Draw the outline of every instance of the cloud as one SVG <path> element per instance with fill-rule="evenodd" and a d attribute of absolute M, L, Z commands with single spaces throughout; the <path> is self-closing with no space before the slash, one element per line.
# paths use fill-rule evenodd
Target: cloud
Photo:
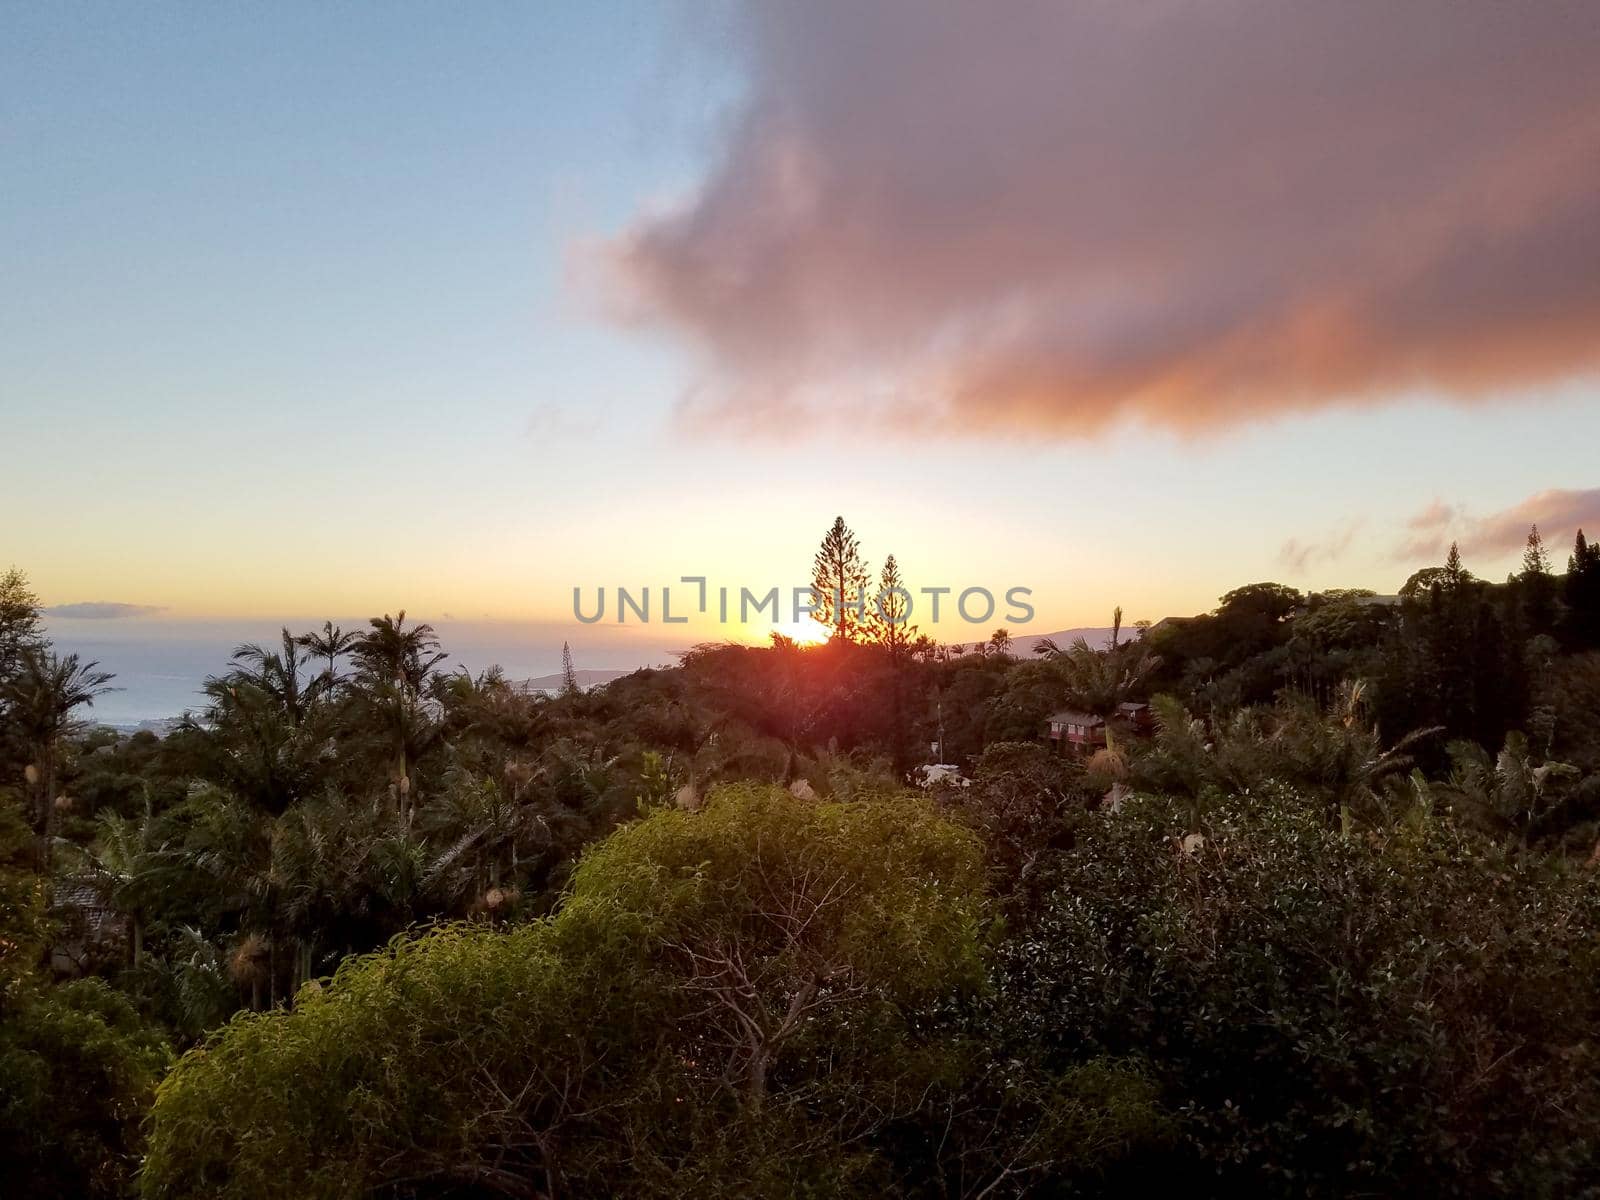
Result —
<path fill-rule="evenodd" d="M 1361 519 L 1353 519 L 1318 539 L 1309 541 L 1294 537 L 1287 539 L 1280 548 L 1279 561 L 1284 568 L 1296 574 L 1302 574 L 1315 565 L 1334 562 L 1342 558 L 1353 542 L 1363 523 Z"/>
<path fill-rule="evenodd" d="M 45 607 L 41 610 L 47 616 L 66 619 L 111 620 L 144 616 L 164 611 L 164 607 L 116 602 L 78 602 Z"/>
<path fill-rule="evenodd" d="M 1579 528 L 1600 532 L 1600 488 L 1582 489 L 1552 489 L 1537 493 L 1514 505 L 1484 517 L 1470 517 L 1461 506 L 1444 505 L 1437 501 L 1428 509 L 1406 522 L 1414 535 L 1395 548 L 1395 560 L 1409 562 L 1442 558 L 1450 540 L 1457 542 L 1463 555 L 1497 558 L 1522 550 L 1531 527 L 1536 524 L 1555 564 L 1564 561 L 1563 547 L 1572 541 Z"/>
<path fill-rule="evenodd" d="M 1464 520 L 1464 512 L 1460 506 L 1447 504 L 1436 497 L 1426 508 L 1406 520 L 1405 525 L 1410 532 L 1407 538 L 1396 546 L 1390 555 L 1394 561 L 1404 563 L 1442 558 L 1447 544 L 1444 532 L 1451 524 Z"/>
<path fill-rule="evenodd" d="M 1071 437 L 1127 420 L 1197 432 L 1429 386 L 1467 400 L 1600 369 L 1600 29 L 1590 6 L 1473 0 L 1112 4 L 1023 0 L 1000 8 L 957 0 L 785 0 L 738 10 L 749 85 L 718 160 L 685 205 L 641 218 L 600 251 L 596 265 L 621 317 L 678 331 L 704 354 L 704 374 L 683 405 L 688 420 L 724 428 L 791 434 L 799 417 L 942 432 Z"/>

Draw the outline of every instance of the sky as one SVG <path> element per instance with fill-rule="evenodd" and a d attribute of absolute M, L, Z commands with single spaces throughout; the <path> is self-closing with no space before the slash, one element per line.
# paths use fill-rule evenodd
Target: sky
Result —
<path fill-rule="evenodd" d="M 810 555 L 835 514 L 847 517 L 874 567 L 893 552 L 913 587 L 1031 589 L 1032 632 L 1206 610 L 1229 587 L 1257 580 L 1390 591 L 1458 539 L 1471 569 L 1494 579 L 1515 568 L 1528 525 L 1537 520 L 1561 562 L 1578 525 L 1600 526 L 1600 102 L 1600 26 L 1590 6 L 1462 0 L 1101 4 L 784 0 L 749 6 L 596 0 L 580 5 L 0 5 L 0 558 L 27 571 L 64 642 L 137 646 L 404 609 L 494 647 L 497 628 L 531 672 L 553 670 L 568 639 L 583 665 L 630 666 L 702 637 L 762 635 L 764 621 L 635 630 L 572 621 L 573 589 L 660 589 L 688 576 L 759 591 L 808 583 Z"/>

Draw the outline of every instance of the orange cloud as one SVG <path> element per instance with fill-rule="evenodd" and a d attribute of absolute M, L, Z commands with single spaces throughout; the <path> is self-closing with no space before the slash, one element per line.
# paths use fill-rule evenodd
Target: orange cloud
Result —
<path fill-rule="evenodd" d="M 959 0 L 797 0 L 742 9 L 751 86 L 720 160 L 686 207 L 640 221 L 604 249 L 606 272 L 629 319 L 672 327 L 703 351 L 706 370 L 684 416 L 725 428 L 792 433 L 797 419 L 1016 436 L 1084 436 L 1126 419 L 1193 432 L 1337 404 L 1374 403 L 1399 390 L 1427 385 L 1468 400 L 1600 368 L 1600 23 L 1584 5 L 1445 0 L 1124 5 L 1021 3 L 1000 10 Z"/>

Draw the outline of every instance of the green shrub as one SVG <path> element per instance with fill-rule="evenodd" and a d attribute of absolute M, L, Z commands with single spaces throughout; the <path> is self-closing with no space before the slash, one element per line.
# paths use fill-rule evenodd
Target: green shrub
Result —
<path fill-rule="evenodd" d="M 884 1176 L 869 1141 L 888 1107 L 919 1094 L 910 1077 L 924 1068 L 910 1007 L 977 979 L 982 872 L 974 839 L 915 798 L 841 804 L 799 802 L 778 787 L 744 785 L 715 792 L 701 813 L 659 809 L 586 853 L 565 906 L 553 919 L 500 932 L 458 926 L 395 941 L 385 953 L 348 961 L 326 988 L 307 984 L 289 1012 L 239 1017 L 181 1061 L 157 1092 L 144 1195 L 250 1198 L 445 1194 L 832 1195 Z"/>
<path fill-rule="evenodd" d="M 113 1197 L 127 1194 L 141 1144 L 140 1128 L 157 1078 L 169 1059 L 162 1039 L 139 1019 L 130 1002 L 98 980 L 84 980 L 60 986 L 31 989 L 8 1004 L 0 1018 L 0 1183 L 0 1193 L 10 1196 Z"/>
<path fill-rule="evenodd" d="M 1595 1079 L 1599 897 L 1592 874 L 1505 855 L 1469 835 L 1427 821 L 1394 836 L 1348 838 L 1329 830 L 1319 807 L 1279 791 L 1187 804 L 1146 798 L 1096 818 L 1099 828 L 1061 860 L 1059 887 L 1031 924 L 1006 942 L 996 1001 L 1048 1062 L 1134 1053 L 1146 1056 L 1201 1172 L 1201 1190 L 1279 1194 L 1567 1195 L 1576 1193 L 1600 1169 L 1600 1088 Z"/>

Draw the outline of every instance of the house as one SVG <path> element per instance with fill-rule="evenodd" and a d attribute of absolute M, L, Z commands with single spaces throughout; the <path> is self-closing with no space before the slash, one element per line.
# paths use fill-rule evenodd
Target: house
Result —
<path fill-rule="evenodd" d="M 1050 715 L 1048 719 L 1048 737 L 1062 753 L 1090 754 L 1106 745 L 1106 723 L 1103 718 L 1084 712 L 1072 710 L 1061 710 Z"/>
<path fill-rule="evenodd" d="M 1118 717 L 1120 722 L 1130 732 L 1139 736 L 1148 736 L 1154 733 L 1155 725 L 1153 711 L 1148 703 L 1140 702 L 1124 702 L 1118 705 Z"/>
<path fill-rule="evenodd" d="M 132 921 L 113 907 L 108 896 L 109 882 L 104 876 L 76 875 L 62 878 L 55 887 L 50 912 L 56 926 L 57 937 L 50 949 L 50 965 L 57 976 L 78 977 L 90 973 L 96 963 L 118 963 L 125 961 L 131 943 Z"/>
<path fill-rule="evenodd" d="M 1124 733 L 1142 737 L 1152 735 L 1155 728 L 1154 715 L 1148 703 L 1141 702 L 1124 702 L 1119 705 L 1112 723 L 1094 714 L 1073 710 L 1061 710 L 1048 717 L 1047 738 L 1063 753 L 1069 752 L 1085 756 L 1107 746 L 1109 728 L 1115 728 L 1119 736 Z"/>

